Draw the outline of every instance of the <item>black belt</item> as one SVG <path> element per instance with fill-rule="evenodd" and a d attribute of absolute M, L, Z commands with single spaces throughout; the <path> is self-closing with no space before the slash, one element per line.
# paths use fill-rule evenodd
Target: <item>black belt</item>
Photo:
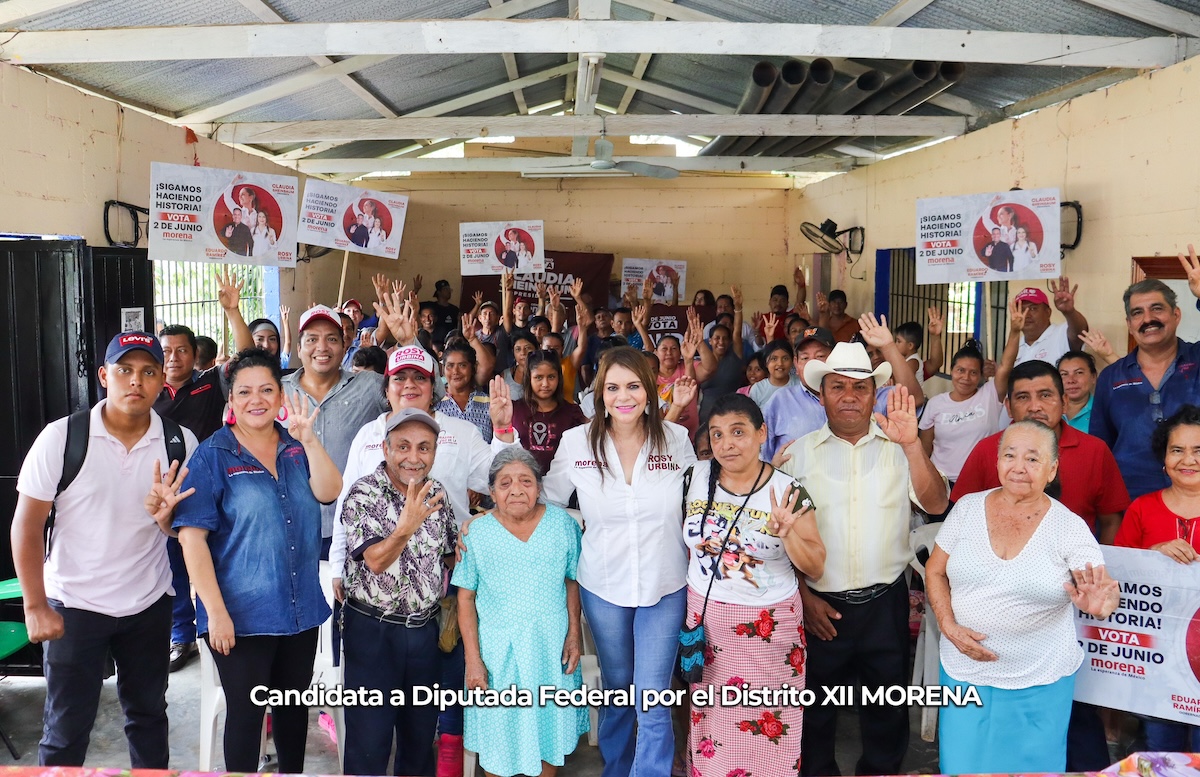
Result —
<path fill-rule="evenodd" d="M 347 598 L 345 602 L 346 607 L 359 613 L 385 623 L 403 626 L 409 628 L 420 628 L 439 616 L 441 609 L 440 604 L 422 613 L 410 615 L 390 614 L 381 609 L 352 598 Z"/>
<path fill-rule="evenodd" d="M 875 585 L 865 588 L 839 592 L 827 592 L 817 591 L 820 595 L 852 605 L 859 605 L 867 603 L 883 596 L 890 590 L 904 581 L 904 577 L 902 576 L 892 583 Z"/>

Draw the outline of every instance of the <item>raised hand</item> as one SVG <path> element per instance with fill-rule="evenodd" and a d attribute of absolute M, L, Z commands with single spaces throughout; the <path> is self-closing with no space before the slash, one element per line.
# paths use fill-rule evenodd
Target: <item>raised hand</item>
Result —
<path fill-rule="evenodd" d="M 1200 258 L 1198 258 L 1196 250 L 1193 245 L 1188 243 L 1188 255 L 1185 257 L 1183 253 L 1178 254 L 1179 261 L 1185 272 L 1188 281 L 1189 289 L 1194 296 L 1200 298 Z"/>
<path fill-rule="evenodd" d="M 580 338 L 585 337 L 588 329 L 591 327 L 594 321 L 594 317 L 586 305 L 577 305 L 576 310 L 577 322 Z"/>
<path fill-rule="evenodd" d="M 793 278 L 794 284 L 797 288 L 802 289 L 806 288 L 806 281 L 804 272 L 802 267 L 796 266 L 793 272 Z"/>
<path fill-rule="evenodd" d="M 1080 333 L 1080 337 L 1083 343 L 1089 347 L 1099 357 L 1109 363 L 1112 363 L 1116 358 L 1116 354 L 1112 346 L 1100 330 L 1087 330 Z"/>
<path fill-rule="evenodd" d="M 866 312 L 859 317 L 860 332 L 866 343 L 874 347 L 883 348 L 894 343 L 894 338 L 887 324 L 885 316 L 876 317 L 873 312 Z"/>
<path fill-rule="evenodd" d="M 643 281 L 642 288 L 642 299 L 652 299 L 653 295 L 653 279 L 648 275 Z"/>
<path fill-rule="evenodd" d="M 402 280 L 392 281 L 391 288 L 393 294 L 402 299 L 406 297 L 406 287 Z"/>
<path fill-rule="evenodd" d="M 419 293 L 423 286 L 423 276 L 420 274 L 416 274 L 413 279 L 412 284 L 414 294 L 419 294 Z"/>
<path fill-rule="evenodd" d="M 291 395 L 284 392 L 283 400 L 289 422 L 288 431 L 301 445 L 320 444 L 313 429 L 313 424 L 320 411 L 316 406 L 310 409 L 308 401 L 298 393 Z"/>
<path fill-rule="evenodd" d="M 1010 320 L 1010 330 L 1013 332 L 1022 332 L 1028 311 L 1027 305 L 1023 302 L 1018 302 L 1015 298 L 1009 301 L 1008 309 Z"/>
<path fill-rule="evenodd" d="M 1108 576 L 1104 565 L 1094 566 L 1088 562 L 1083 570 L 1071 569 L 1072 580 L 1062 584 L 1072 602 L 1078 609 L 1099 619 L 1105 619 L 1115 610 L 1119 603 L 1119 587 L 1117 582 Z"/>
<path fill-rule="evenodd" d="M 687 309 L 687 315 L 689 330 L 692 329 L 702 332 L 703 326 L 700 319 L 699 314 L 693 306 L 689 306 Z"/>
<path fill-rule="evenodd" d="M 731 285 L 730 289 L 734 304 L 735 311 L 743 309 L 743 294 L 739 285 Z"/>
<path fill-rule="evenodd" d="M 507 292 L 511 292 L 515 287 L 515 270 L 508 269 L 501 274 L 501 290 Z"/>
<path fill-rule="evenodd" d="M 816 301 L 818 314 L 822 316 L 828 314 L 828 300 L 826 296 L 823 292 L 817 292 Z"/>
<path fill-rule="evenodd" d="M 500 375 L 496 375 L 489 384 L 489 393 L 490 399 L 489 412 L 494 428 L 500 429 L 509 428 L 512 424 L 513 408 L 510 389 L 506 380 Z"/>
<path fill-rule="evenodd" d="M 379 301 L 373 304 L 376 313 L 385 323 L 388 329 L 400 344 L 408 344 L 415 341 L 417 324 L 412 304 L 395 293 L 386 293 Z"/>
<path fill-rule="evenodd" d="M 759 311 L 755 311 L 752 315 L 751 319 L 752 327 L 757 331 L 763 331 L 764 321 L 764 315 Z"/>
<path fill-rule="evenodd" d="M 548 293 L 548 287 L 546 283 L 542 281 L 540 281 L 535 284 L 535 292 L 538 300 L 543 300 L 547 299 Z"/>
<path fill-rule="evenodd" d="M 802 299 L 796 303 L 793 309 L 798 316 L 808 322 L 812 323 L 812 319 L 811 312 L 807 303 L 807 302 Z"/>
<path fill-rule="evenodd" d="M 378 273 L 373 275 L 371 280 L 376 294 L 376 299 L 381 299 L 387 292 L 389 288 L 389 284 L 386 275 L 383 273 Z"/>
<path fill-rule="evenodd" d="M 551 309 L 557 309 L 561 304 L 561 295 L 559 291 L 556 287 L 551 287 L 546 290 L 548 302 L 548 307 Z"/>
<path fill-rule="evenodd" d="M 944 319 L 940 311 L 937 307 L 931 307 L 927 309 L 928 320 L 927 333 L 932 337 L 941 337 L 944 332 Z"/>
<path fill-rule="evenodd" d="M 235 278 L 231 269 L 216 273 L 216 279 L 218 287 L 218 300 L 221 307 L 226 310 L 234 310 L 238 308 L 240 297 L 244 284 L 242 280 Z"/>
<path fill-rule="evenodd" d="M 634 308 L 633 315 L 634 324 L 639 324 L 644 327 L 647 327 L 649 323 L 649 309 L 647 305 L 639 304 Z"/>
<path fill-rule="evenodd" d="M 815 512 L 811 504 L 805 504 L 805 500 L 801 498 L 803 492 L 799 489 L 793 487 L 787 492 L 782 500 L 778 499 L 774 486 L 771 486 L 769 492 L 771 507 L 771 516 L 768 522 L 768 530 L 780 539 L 784 539 L 791 531 L 797 521 L 813 523 L 811 527 L 815 533 Z"/>
<path fill-rule="evenodd" d="M 580 301 L 583 292 L 584 284 L 582 278 L 576 278 L 570 288 L 570 294 L 577 302 Z"/>
<path fill-rule="evenodd" d="M 697 393 L 697 384 L 695 380 L 689 376 L 683 375 L 673 383 L 672 398 L 672 405 L 677 405 L 681 407 L 685 407 L 691 404 L 695 400 Z"/>
<path fill-rule="evenodd" d="M 1057 309 L 1065 314 L 1075 310 L 1075 294 L 1078 288 L 1078 283 L 1073 288 L 1070 284 L 1069 280 L 1066 276 L 1062 276 L 1057 283 L 1052 278 L 1049 282 L 1049 288 L 1054 297 L 1054 304 Z M 1189 288 L 1191 282 L 1189 277 Z"/>
<path fill-rule="evenodd" d="M 769 340 L 773 337 L 779 322 L 779 317 L 773 313 L 768 313 L 762 316 L 762 322 L 766 336 Z"/>
<path fill-rule="evenodd" d="M 482 291 L 476 291 L 473 295 L 473 300 L 475 304 L 475 308 L 478 309 L 482 304 L 484 299 L 484 295 Z"/>
<path fill-rule="evenodd" d="M 427 479 L 420 482 L 408 483 L 405 504 L 398 517 L 394 533 L 410 536 L 416 532 L 427 518 L 440 508 L 444 497 L 444 492 L 439 493 L 433 497 L 428 497 L 435 481 Z"/>
<path fill-rule="evenodd" d="M 918 420 L 916 414 L 915 399 L 904 385 L 896 385 L 889 395 L 887 405 L 887 416 L 875 412 L 874 417 L 880 427 L 891 441 L 903 445 L 916 443 L 918 439 Z"/>
<path fill-rule="evenodd" d="M 280 311 L 280 317 L 282 328 L 286 329 L 288 326 L 290 318 L 290 307 L 281 305 L 279 309 Z"/>
<path fill-rule="evenodd" d="M 474 342 L 476 338 L 475 317 L 469 312 L 461 314 L 461 319 L 460 330 L 465 338 L 469 341 Z"/>
<path fill-rule="evenodd" d="M 149 492 L 144 500 L 144 508 L 164 532 L 171 531 L 171 520 L 175 506 L 195 492 L 194 487 L 180 494 L 180 489 L 188 472 L 187 467 L 181 467 L 180 462 L 173 462 L 165 476 L 161 472 L 160 462 L 156 460 L 154 465 L 153 480 Z"/>

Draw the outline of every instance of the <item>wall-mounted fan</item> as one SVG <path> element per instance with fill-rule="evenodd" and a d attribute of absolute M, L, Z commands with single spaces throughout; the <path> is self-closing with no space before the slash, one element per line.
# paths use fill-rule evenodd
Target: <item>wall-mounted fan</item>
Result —
<path fill-rule="evenodd" d="M 800 228 L 802 233 L 805 237 L 828 253 L 837 254 L 845 251 L 849 254 L 862 254 L 865 238 L 865 230 L 861 227 L 853 227 L 838 231 L 838 225 L 831 219 L 827 219 L 818 226 L 810 222 L 803 222 Z M 849 235 L 845 243 L 841 240 L 841 235 Z"/>

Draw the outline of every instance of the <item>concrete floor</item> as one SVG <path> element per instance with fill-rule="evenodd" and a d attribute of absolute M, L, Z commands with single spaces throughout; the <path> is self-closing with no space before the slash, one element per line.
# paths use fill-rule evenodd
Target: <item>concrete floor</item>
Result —
<path fill-rule="evenodd" d="M 16 763 L 20 765 L 36 765 L 44 699 L 43 679 L 11 677 L 0 680 L 0 725 L 15 743 L 22 756 Z M 198 660 L 193 660 L 186 668 L 171 675 L 168 695 L 172 769 L 193 770 L 198 765 L 199 687 L 200 673 Z M 92 767 L 129 768 L 129 758 L 123 733 L 123 719 L 116 696 L 115 677 L 104 683 L 99 713 L 86 764 Z M 318 726 L 314 714 L 309 736 L 305 771 L 311 774 L 333 774 L 337 772 L 337 748 Z M 937 745 L 923 742 L 919 736 L 920 709 L 912 709 L 910 716 L 913 731 L 903 771 L 910 774 L 924 774 L 937 772 Z M 857 715 L 850 711 L 842 714 L 838 737 L 838 754 L 843 773 L 852 774 L 860 750 Z M 602 765 L 598 751 L 583 738 L 560 772 L 563 777 L 599 777 Z M 12 763 L 11 755 L 0 746 L 0 765 Z M 214 768 L 224 767 L 219 745 Z"/>

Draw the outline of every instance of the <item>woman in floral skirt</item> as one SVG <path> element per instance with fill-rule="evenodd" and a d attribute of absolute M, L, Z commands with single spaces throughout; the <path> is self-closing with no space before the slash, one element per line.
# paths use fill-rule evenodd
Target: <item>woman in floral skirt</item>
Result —
<path fill-rule="evenodd" d="M 709 432 L 713 458 L 709 467 L 697 467 L 687 496 L 684 538 L 689 551 L 687 627 L 695 626 L 703 617 L 707 646 L 702 685 L 713 687 L 713 705 L 692 708 L 689 744 L 693 777 L 796 775 L 800 761 L 802 708 L 783 704 L 765 706 L 726 706 L 720 703 L 723 685 L 751 690 L 805 687 L 805 642 L 802 606 L 798 592 L 797 573 L 816 578 L 823 573 L 825 553 L 808 496 L 800 484 L 758 457 L 767 433 L 758 404 L 743 395 L 730 394 L 717 401 L 710 418 Z"/>

